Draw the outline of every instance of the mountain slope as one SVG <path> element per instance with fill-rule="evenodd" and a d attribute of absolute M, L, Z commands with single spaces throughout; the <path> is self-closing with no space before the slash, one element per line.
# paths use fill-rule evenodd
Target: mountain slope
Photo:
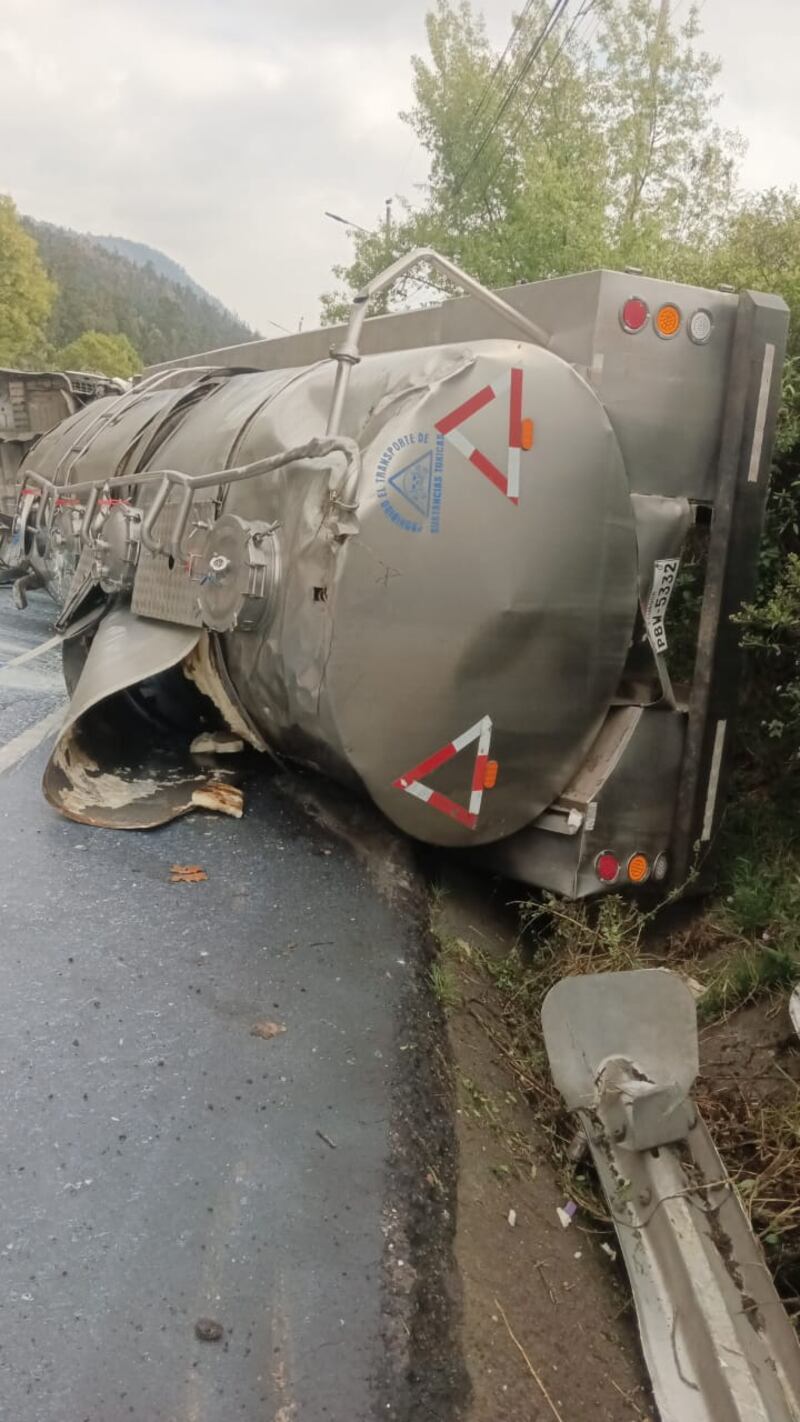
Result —
<path fill-rule="evenodd" d="M 231 314 L 218 299 L 207 291 L 191 277 L 184 267 L 160 250 L 141 242 L 109 234 L 103 236 L 86 232 L 84 236 L 93 244 L 122 257 L 139 267 L 151 266 L 157 274 L 178 285 L 193 291 L 196 295 L 227 315 Z"/>
<path fill-rule="evenodd" d="M 144 265 L 99 244 L 97 239 L 27 217 L 21 223 L 36 241 L 47 273 L 57 283 L 59 293 L 50 320 L 49 337 L 55 347 L 63 347 L 88 330 L 126 334 L 146 364 L 252 339 L 256 333 L 193 283 L 178 265 L 153 249 L 144 248 L 159 258 L 165 270 L 183 273 L 182 282 L 160 272 L 151 257 Z"/>

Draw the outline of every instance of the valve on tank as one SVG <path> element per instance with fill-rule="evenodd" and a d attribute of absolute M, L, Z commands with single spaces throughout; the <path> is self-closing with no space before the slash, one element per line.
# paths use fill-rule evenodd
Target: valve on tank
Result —
<path fill-rule="evenodd" d="M 207 535 L 193 575 L 199 583 L 198 605 L 205 625 L 215 632 L 251 631 L 260 625 L 274 604 L 279 575 L 279 550 L 276 525 L 248 520 L 226 513 L 217 520 Z"/>

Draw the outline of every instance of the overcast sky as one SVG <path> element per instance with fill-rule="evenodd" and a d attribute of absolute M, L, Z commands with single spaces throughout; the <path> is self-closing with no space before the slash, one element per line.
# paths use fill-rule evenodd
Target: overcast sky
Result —
<path fill-rule="evenodd" d="M 317 323 L 319 293 L 331 284 L 330 267 L 350 253 L 346 231 L 322 216 L 326 208 L 367 226 L 375 225 L 388 194 L 410 193 L 426 172 L 424 156 L 396 114 L 410 102 L 410 53 L 425 50 L 423 0 L 224 0 L 0 0 L 0 192 L 9 191 L 22 211 L 72 228 L 135 238 L 163 249 L 230 307 L 268 334 L 271 320 L 292 328 Z M 723 57 L 724 123 L 739 127 L 750 143 L 743 174 L 748 188 L 800 180 L 800 0 L 704 0 L 705 47 Z M 508 36 L 514 0 L 482 0 L 491 36 L 500 46 Z M 678 19 L 690 0 L 672 0 Z"/>

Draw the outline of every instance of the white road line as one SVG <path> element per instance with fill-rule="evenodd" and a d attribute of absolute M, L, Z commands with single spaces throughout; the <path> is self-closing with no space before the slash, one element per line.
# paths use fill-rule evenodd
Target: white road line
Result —
<path fill-rule="evenodd" d="M 0 667 L 0 683 L 3 680 L 5 673 L 30 661 L 54 649 L 61 644 L 64 638 L 60 634 L 54 636 L 43 643 L 18 655 Z"/>
<path fill-rule="evenodd" d="M 4 746 L 0 747 L 0 775 L 10 769 L 35 749 L 49 736 L 57 731 L 63 722 L 66 708 L 65 704 L 61 704 L 47 716 L 22 732 Z"/>

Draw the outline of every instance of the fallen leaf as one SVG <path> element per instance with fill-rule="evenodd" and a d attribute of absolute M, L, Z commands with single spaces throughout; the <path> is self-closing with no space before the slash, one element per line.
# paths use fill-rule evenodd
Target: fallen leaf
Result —
<path fill-rule="evenodd" d="M 273 1038 L 286 1032 L 286 1026 L 272 1021 L 264 1020 L 255 1023 L 250 1030 L 251 1035 L 267 1040 Z"/>
<path fill-rule="evenodd" d="M 175 864 L 171 866 L 169 883 L 196 883 L 207 880 L 207 874 L 201 867 L 194 865 L 181 865 Z"/>

